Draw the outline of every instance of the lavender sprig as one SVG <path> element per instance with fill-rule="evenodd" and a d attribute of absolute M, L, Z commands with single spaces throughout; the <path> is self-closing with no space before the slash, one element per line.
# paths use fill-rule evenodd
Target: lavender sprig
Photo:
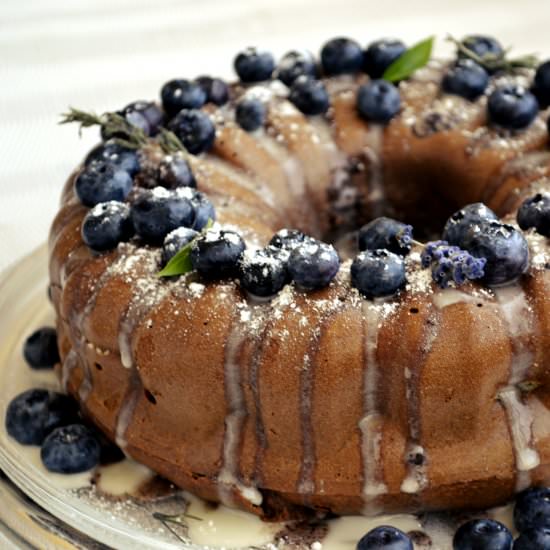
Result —
<path fill-rule="evenodd" d="M 435 283 L 442 288 L 446 288 L 452 283 L 457 286 L 462 284 L 469 280 L 481 279 L 484 275 L 484 268 L 487 260 L 484 258 L 477 258 L 456 246 L 449 245 L 448 241 L 433 241 L 426 244 L 421 255 L 421 262 L 423 267 L 427 268 L 431 266 L 432 272 L 432 277 Z"/>

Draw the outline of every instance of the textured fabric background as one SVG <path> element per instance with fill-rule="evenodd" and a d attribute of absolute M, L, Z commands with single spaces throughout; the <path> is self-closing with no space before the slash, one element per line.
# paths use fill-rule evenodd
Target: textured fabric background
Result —
<path fill-rule="evenodd" d="M 205 72 L 231 78 L 233 57 L 240 48 L 256 45 L 272 49 L 278 56 L 289 49 L 301 47 L 317 51 L 324 40 L 337 35 L 348 35 L 364 43 L 385 36 L 397 36 L 410 43 L 434 33 L 438 36 L 437 51 L 442 54 L 450 48 L 443 40 L 447 32 L 457 36 L 475 32 L 490 33 L 500 38 L 505 45 L 515 45 L 518 53 L 536 52 L 550 56 L 550 0 L 377 0 L 197 0 L 0 0 L 0 270 L 12 263 L 46 239 L 49 225 L 56 211 L 60 189 L 68 174 L 97 139 L 96 130 L 89 130 L 79 139 L 76 127 L 57 127 L 59 116 L 69 105 L 97 111 L 114 110 L 135 99 L 155 98 L 163 82 L 174 77 L 193 77 Z"/>

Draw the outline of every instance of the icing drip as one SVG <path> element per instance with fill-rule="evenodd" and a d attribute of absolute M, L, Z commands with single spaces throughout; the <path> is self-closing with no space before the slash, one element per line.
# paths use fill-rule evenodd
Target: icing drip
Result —
<path fill-rule="evenodd" d="M 381 323 L 379 309 L 375 303 L 364 300 L 362 304 L 364 329 L 364 358 L 366 366 L 364 373 L 364 415 L 359 424 L 362 436 L 362 450 L 364 474 L 363 496 L 365 503 L 365 513 L 372 513 L 371 504 L 375 497 L 387 492 L 387 488 L 384 482 L 380 477 L 379 466 L 382 434 L 381 429 L 382 419 L 377 409 L 377 392 L 379 376 L 379 367 L 377 359 L 378 334 Z"/>
<path fill-rule="evenodd" d="M 119 410 L 116 421 L 115 434 L 115 441 L 122 451 L 127 447 L 126 433 L 131 421 L 141 393 L 140 391 L 142 386 L 137 370 L 132 369 L 123 402 Z"/>
<path fill-rule="evenodd" d="M 75 350 L 71 348 L 64 360 L 62 365 L 61 382 L 61 388 L 66 394 L 68 391 L 68 384 L 73 371 L 78 365 L 78 356 Z"/>
<path fill-rule="evenodd" d="M 408 472 L 402 483 L 400 488 L 403 493 L 414 494 L 420 492 L 428 486 L 427 469 L 427 459 L 425 451 L 419 442 L 421 435 L 420 416 L 419 412 L 420 404 L 418 372 L 414 372 L 406 367 L 404 373 L 406 388 L 406 395 L 408 414 L 409 437 L 405 452 L 405 460 L 408 467 Z M 422 360 L 426 358 L 430 352 L 438 334 L 439 319 L 435 312 L 427 316 L 423 343 L 420 350 Z"/>
<path fill-rule="evenodd" d="M 368 185 L 369 189 L 367 197 L 367 201 L 371 206 L 372 218 L 382 216 L 385 204 L 385 193 L 383 177 L 383 162 L 382 155 L 383 149 L 384 127 L 376 124 L 370 124 L 368 129 L 367 136 L 368 145 L 364 149 L 363 153 L 369 164 L 369 174 Z"/>
<path fill-rule="evenodd" d="M 232 490 L 236 489 L 244 499 L 256 506 L 260 506 L 262 502 L 262 495 L 255 487 L 247 486 L 239 480 L 239 450 L 242 437 L 243 426 L 248 413 L 242 386 L 240 356 L 243 346 L 250 334 L 250 330 L 261 323 L 263 316 L 263 308 L 257 306 L 246 311 L 242 311 L 234 322 L 225 345 L 224 377 L 227 408 L 223 448 L 223 464 L 218 476 L 219 486 L 219 496 L 222 503 L 228 506 L 233 505 Z"/>
<path fill-rule="evenodd" d="M 540 462 L 540 458 L 536 450 L 532 448 L 534 415 L 528 403 L 524 403 L 517 385 L 526 380 L 529 369 L 534 359 L 534 353 L 531 348 L 530 335 L 533 329 L 533 311 L 529 305 L 524 290 L 518 284 L 494 290 L 504 319 L 507 326 L 512 348 L 512 353 L 509 378 L 507 386 L 499 392 L 498 397 L 507 414 L 516 462 L 517 475 L 516 488 L 519 491 L 530 485 L 530 471 L 538 466 Z"/>

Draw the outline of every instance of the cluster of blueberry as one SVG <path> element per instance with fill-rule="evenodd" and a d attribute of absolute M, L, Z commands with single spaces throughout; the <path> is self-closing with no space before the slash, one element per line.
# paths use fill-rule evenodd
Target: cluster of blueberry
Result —
<path fill-rule="evenodd" d="M 550 488 L 530 488 L 517 495 L 514 510 L 514 525 L 520 534 L 514 542 L 512 534 L 508 528 L 500 522 L 490 519 L 473 519 L 461 525 L 453 536 L 453 550 L 550 550 Z M 413 543 L 409 536 L 397 528 L 388 526 L 380 526 L 367 533 L 357 544 L 357 550 L 413 550 Z"/>
<path fill-rule="evenodd" d="M 89 470 L 98 464 L 104 450 L 100 442 L 100 438 L 92 430 L 82 423 L 77 403 L 66 395 L 44 389 L 31 389 L 20 394 L 11 401 L 6 411 L 5 426 L 8 434 L 21 444 L 41 447 L 41 459 L 45 467 L 51 472 L 67 474 L 83 472 Z M 31 369 L 51 369 L 59 360 L 55 329 L 44 327 L 34 332 L 24 343 L 24 356 Z"/>

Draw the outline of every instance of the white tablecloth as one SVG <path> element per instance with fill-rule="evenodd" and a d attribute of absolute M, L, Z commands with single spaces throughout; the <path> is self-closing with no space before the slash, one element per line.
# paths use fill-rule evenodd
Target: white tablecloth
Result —
<path fill-rule="evenodd" d="M 550 54 L 550 0 L 413 0 L 407 1 L 337 0 L 108 0 L 0 0 L 0 270 L 12 263 L 46 239 L 49 225 L 56 211 L 61 186 L 69 173 L 96 140 L 97 132 L 89 129 L 80 140 L 76 127 L 58 126 L 59 115 L 70 105 L 101 112 L 116 109 L 136 99 L 157 97 L 161 84 L 172 77 L 191 77 L 206 73 L 231 77 L 232 60 L 237 50 L 250 45 L 258 45 L 272 50 L 279 55 L 292 48 L 309 48 L 315 52 L 326 39 L 339 35 L 349 35 L 364 44 L 381 36 L 397 36 L 410 43 L 434 33 L 438 36 L 437 50 L 442 54 L 450 48 L 443 39 L 447 32 L 457 36 L 475 32 L 494 34 L 506 45 L 516 45 L 518 53 L 536 52 Z"/>

